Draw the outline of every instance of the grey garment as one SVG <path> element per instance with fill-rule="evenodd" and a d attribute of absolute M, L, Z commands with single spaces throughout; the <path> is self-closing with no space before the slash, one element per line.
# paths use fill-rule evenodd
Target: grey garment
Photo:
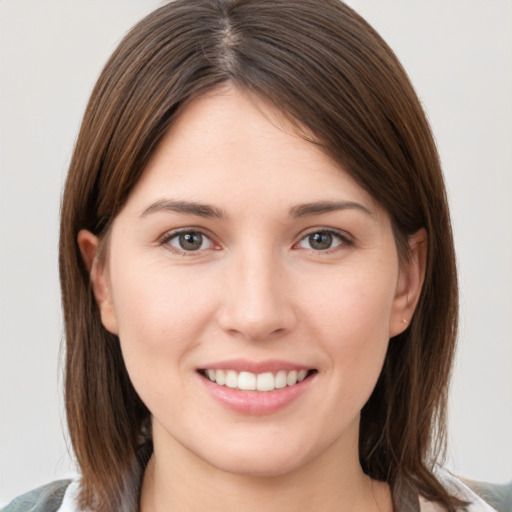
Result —
<path fill-rule="evenodd" d="M 30 491 L 16 498 L 0 511 L 1 512 L 55 512 L 60 508 L 66 491 L 72 480 L 59 480 Z"/>
<path fill-rule="evenodd" d="M 512 512 L 512 481 L 507 484 L 500 485 L 498 484 L 493 484 L 485 482 L 479 482 L 463 479 L 462 481 L 475 493 L 478 495 L 498 512 Z"/>
<path fill-rule="evenodd" d="M 1 512 L 57 512 L 61 505 L 66 491 L 72 480 L 59 480 L 33 490 L 16 498 L 9 504 L 0 511 Z M 466 480 L 462 480 L 465 484 L 498 512 L 512 512 L 512 483 L 501 485 Z"/>

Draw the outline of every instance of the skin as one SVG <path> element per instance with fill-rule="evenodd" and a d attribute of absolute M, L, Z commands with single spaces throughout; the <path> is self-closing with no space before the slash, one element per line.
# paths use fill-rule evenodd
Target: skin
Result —
<path fill-rule="evenodd" d="M 400 268 L 389 216 L 351 177 L 316 146 L 299 137 L 277 111 L 260 100 L 229 86 L 192 101 L 160 144 L 123 209 L 114 220 L 105 261 L 96 258 L 98 239 L 88 231 L 81 231 L 78 239 L 106 328 L 119 336 L 125 362 L 134 386 L 152 414 L 155 452 L 144 477 L 141 506 L 143 511 L 178 510 L 244 510 L 289 511 L 392 510 L 389 488 L 364 476 L 358 460 L 359 412 L 369 397 L 379 376 L 390 338 L 407 328 L 403 319 L 410 320 L 420 292 L 424 268 L 425 233 L 420 231 L 410 239 L 411 255 L 407 268 Z M 235 358 L 255 362 L 279 359 L 316 370 L 305 391 L 289 404 L 270 414 L 242 414 L 213 399 L 197 369 Z M 222 211 L 223 216 L 206 216 L 162 207 L 162 201 L 202 203 Z M 348 203 L 352 206 L 297 217 L 297 206 L 325 201 Z M 204 233 L 199 250 L 184 252 L 175 230 Z M 318 249 L 309 234 L 333 232 L 329 248 Z"/>

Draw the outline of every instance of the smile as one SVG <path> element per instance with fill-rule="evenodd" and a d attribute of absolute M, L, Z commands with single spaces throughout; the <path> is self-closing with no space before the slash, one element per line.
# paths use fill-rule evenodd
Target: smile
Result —
<path fill-rule="evenodd" d="M 272 360 L 253 362 L 245 360 L 231 360 L 215 363 L 198 369 L 197 373 L 210 396 L 223 406 L 239 414 L 250 415 L 264 415 L 274 413 L 290 405 L 297 400 L 313 386 L 319 370 L 286 361 Z"/>
<path fill-rule="evenodd" d="M 230 369 L 204 369 L 199 372 L 212 382 L 220 386 L 246 391 L 254 391 L 267 392 L 295 385 L 303 381 L 314 370 L 310 371 L 304 369 L 287 371 L 281 370 L 275 372 L 254 373 L 246 371 L 238 371 Z"/>

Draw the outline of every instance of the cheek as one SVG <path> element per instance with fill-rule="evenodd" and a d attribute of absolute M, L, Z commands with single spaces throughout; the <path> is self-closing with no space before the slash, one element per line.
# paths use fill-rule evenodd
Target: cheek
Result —
<path fill-rule="evenodd" d="M 180 374 L 180 362 L 186 353 L 197 345 L 201 332 L 211 315 L 214 302 L 211 292 L 205 284 L 198 290 L 198 281 L 186 272 L 173 272 L 168 269 L 146 263 L 145 265 L 133 265 L 128 269 L 124 269 L 120 261 L 112 278 L 113 302 L 119 328 L 119 336 L 124 359 L 128 370 L 135 384 L 149 380 L 158 375 L 166 379 Z"/>
<path fill-rule="evenodd" d="M 377 272 L 360 273 L 355 270 L 326 282 L 322 292 L 315 295 L 311 301 L 308 313 L 312 330 L 327 356 L 326 365 L 336 370 L 333 375 L 345 389 L 360 388 L 363 394 L 370 394 L 380 373 L 389 342 L 389 330 L 395 286 L 393 278 Z"/>
<path fill-rule="evenodd" d="M 311 320 L 317 319 L 318 328 L 330 332 L 334 338 L 338 335 L 351 340 L 358 345 L 375 338 L 388 337 L 389 327 L 395 292 L 395 280 L 388 270 L 384 270 L 380 273 L 348 268 L 345 272 L 330 276 L 323 280 L 323 287 L 317 279 L 316 284 L 317 293 L 309 296 L 310 309 L 309 313 Z M 312 286 L 304 285 L 304 289 L 316 289 Z"/>

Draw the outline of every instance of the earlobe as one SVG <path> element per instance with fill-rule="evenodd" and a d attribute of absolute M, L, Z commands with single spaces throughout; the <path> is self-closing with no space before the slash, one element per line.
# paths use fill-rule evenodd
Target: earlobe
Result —
<path fill-rule="evenodd" d="M 87 230 L 81 230 L 78 234 L 77 240 L 84 264 L 89 273 L 91 286 L 100 311 L 101 318 L 103 326 L 110 332 L 117 335 L 118 331 L 117 320 L 112 300 L 109 280 L 105 262 L 99 260 L 99 247 L 100 243 L 97 236 Z"/>
<path fill-rule="evenodd" d="M 409 237 L 409 258 L 407 264 L 400 269 L 390 326 L 390 338 L 406 330 L 413 315 L 421 294 L 425 275 L 427 256 L 427 231 L 423 228 Z"/>

